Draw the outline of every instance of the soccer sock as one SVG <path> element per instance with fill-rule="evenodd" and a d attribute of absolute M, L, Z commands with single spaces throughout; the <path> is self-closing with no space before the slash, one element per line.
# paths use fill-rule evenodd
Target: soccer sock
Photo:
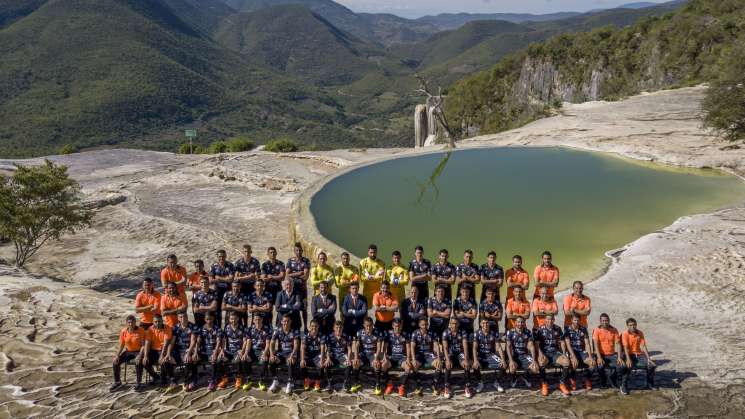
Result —
<path fill-rule="evenodd" d="M 435 375 L 433 385 L 435 387 L 437 387 L 442 378 L 442 370 L 438 370 Z"/>
<path fill-rule="evenodd" d="M 544 383 L 546 379 L 546 373 L 545 368 L 540 368 L 539 370 L 539 374 L 540 378 Z"/>
<path fill-rule="evenodd" d="M 450 385 L 451 370 L 450 369 L 446 369 L 445 376 L 445 385 L 448 386 Z"/>
<path fill-rule="evenodd" d="M 480 369 L 475 369 L 474 372 L 475 378 L 477 381 L 481 381 L 482 379 L 481 373 Z"/>
<path fill-rule="evenodd" d="M 273 380 L 277 380 L 278 378 L 278 365 L 276 364 L 272 364 L 271 368 L 272 372 L 271 370 Z"/>
<path fill-rule="evenodd" d="M 406 386 L 408 383 L 410 375 L 410 373 L 408 373 L 404 372 L 404 373 L 402 376 L 402 382 L 401 380 L 402 385 Z"/>
<path fill-rule="evenodd" d="M 560 383 L 565 384 L 567 379 L 569 375 L 569 369 L 566 367 L 562 367 L 561 370 Z"/>
<path fill-rule="evenodd" d="M 350 366 L 345 369 L 345 373 L 344 384 L 347 385 L 349 381 L 352 371 L 352 367 Z"/>
<path fill-rule="evenodd" d="M 142 364 L 138 363 L 135 367 L 136 375 L 136 381 L 138 384 L 142 382 L 143 368 Z"/>
<path fill-rule="evenodd" d="M 422 373 L 418 371 L 416 373 L 415 371 L 416 379 L 416 383 L 418 388 L 421 388 Z"/>
<path fill-rule="evenodd" d="M 360 372 L 361 368 L 359 368 L 354 370 L 354 376 L 356 384 L 360 384 Z"/>
<path fill-rule="evenodd" d="M 307 368 L 301 368 L 301 377 L 304 381 L 306 378 L 310 378 L 308 376 L 308 372 Z"/>
<path fill-rule="evenodd" d="M 376 386 L 380 386 L 380 384 L 382 376 L 382 372 L 379 370 L 377 371 L 376 372 Z"/>
<path fill-rule="evenodd" d="M 211 366 L 211 377 L 213 381 L 217 379 L 219 371 L 219 367 L 217 363 L 212 363 Z"/>
<path fill-rule="evenodd" d="M 292 363 L 288 363 L 287 365 L 288 373 L 288 383 L 292 383 L 294 378 L 293 372 L 294 373 L 293 365 Z"/>
<path fill-rule="evenodd" d="M 469 368 L 464 369 L 465 386 L 466 386 L 470 387 L 471 381 L 471 373 Z"/>

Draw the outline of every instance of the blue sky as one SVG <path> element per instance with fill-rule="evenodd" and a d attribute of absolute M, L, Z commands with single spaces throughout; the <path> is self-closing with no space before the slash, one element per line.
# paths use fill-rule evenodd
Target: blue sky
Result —
<path fill-rule="evenodd" d="M 357 12 L 372 12 L 391 13 L 406 17 L 417 17 L 428 14 L 435 14 L 447 12 L 494 13 L 507 12 L 532 13 L 538 14 L 562 11 L 577 11 L 582 12 L 598 8 L 611 8 L 622 4 L 640 1 L 647 1 L 659 3 L 667 0 L 334 0 Z"/>

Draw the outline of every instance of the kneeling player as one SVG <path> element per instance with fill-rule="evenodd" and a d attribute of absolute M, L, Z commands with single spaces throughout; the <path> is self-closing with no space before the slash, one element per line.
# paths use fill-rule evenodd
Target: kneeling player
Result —
<path fill-rule="evenodd" d="M 412 368 L 416 378 L 416 388 L 414 393 L 420 397 L 422 394 L 422 386 L 421 382 L 423 369 L 435 368 L 436 374 L 433 382 L 432 389 L 434 395 L 439 395 L 438 385 L 440 376 L 442 373 L 440 369 L 438 337 L 427 328 L 427 319 L 420 319 L 419 324 L 419 328 L 413 332 L 410 341 L 410 353 L 413 361 Z"/>
<path fill-rule="evenodd" d="M 593 354 L 589 334 L 586 328 L 581 325 L 581 318 L 579 314 L 574 314 L 571 320 L 571 324 L 566 326 L 564 332 L 566 348 L 570 355 L 570 361 L 572 369 L 569 381 L 572 391 L 576 390 L 576 371 L 581 368 L 585 368 L 585 375 L 584 386 L 586 390 L 592 390 L 592 377 L 596 370 L 596 363 Z"/>
<path fill-rule="evenodd" d="M 326 374 L 326 391 L 331 392 L 332 386 L 330 368 L 345 368 L 345 377 L 343 385 L 344 390 L 351 391 L 349 385 L 349 381 L 352 370 L 351 360 L 352 358 L 352 345 L 347 337 L 343 333 L 343 323 L 340 321 L 335 321 L 333 328 L 333 333 L 327 337 L 327 348 L 326 357 L 324 363 L 324 370 Z"/>
<path fill-rule="evenodd" d="M 244 377 L 248 381 L 247 366 L 248 359 L 246 342 L 247 334 L 245 328 L 241 326 L 239 313 L 235 311 L 229 311 L 228 323 L 224 329 L 225 342 L 222 349 L 221 354 L 225 374 L 222 381 L 227 381 L 231 365 L 236 366 L 234 387 L 238 389 L 242 388 Z"/>
<path fill-rule="evenodd" d="M 291 316 L 287 315 L 282 317 L 280 327 L 274 331 L 270 347 L 270 363 L 272 368 L 273 382 L 268 391 L 275 392 L 279 389 L 278 372 L 280 365 L 287 365 L 288 378 L 285 390 L 285 394 L 291 394 L 294 386 L 294 369 L 297 363 L 297 356 L 300 348 L 299 339 L 299 332 L 292 330 L 291 325 L 292 321 Z"/>
<path fill-rule="evenodd" d="M 566 385 L 566 381 L 569 374 L 569 358 L 564 354 L 568 353 L 563 338 L 563 333 L 560 327 L 554 324 L 554 314 L 549 313 L 544 316 L 544 323 L 535 332 L 535 339 L 537 343 L 538 360 L 541 380 L 541 392 L 544 396 L 548 396 L 549 392 L 549 388 L 546 378 L 546 368 L 551 367 L 557 367 L 561 369 L 561 375 L 559 383 L 559 389 L 564 396 L 568 396 L 570 393 Z"/>
<path fill-rule="evenodd" d="M 402 330 L 402 323 L 400 319 L 393 319 L 393 330 L 389 331 L 383 342 L 383 347 L 382 351 L 383 356 L 382 363 L 382 368 L 387 384 L 384 394 L 388 395 L 392 393 L 394 389 L 393 383 L 389 378 L 389 370 L 399 368 L 403 369 L 404 373 L 398 387 L 398 394 L 405 397 L 406 393 L 405 388 L 411 373 L 411 366 L 409 360 L 409 342 L 407 336 Z"/>
<path fill-rule="evenodd" d="M 314 318 L 310 323 L 309 331 L 304 334 L 301 344 L 300 357 L 300 365 L 305 391 L 310 390 L 312 382 L 308 372 L 308 366 L 312 366 L 316 368 L 318 372 L 318 376 L 315 380 L 313 387 L 315 391 L 321 391 L 321 377 L 325 375 L 323 369 L 323 360 L 325 356 L 326 337 L 320 334 L 318 321 Z"/>
<path fill-rule="evenodd" d="M 264 392 L 267 388 L 265 382 L 268 376 L 268 370 L 270 355 L 270 350 L 272 335 L 270 328 L 266 327 L 264 323 L 264 317 L 260 315 L 254 315 L 253 320 L 253 325 L 248 333 L 247 340 L 247 349 L 248 361 L 246 366 L 248 378 L 247 382 L 243 386 L 243 390 L 249 390 L 252 384 L 251 377 L 251 370 L 253 365 L 262 366 L 262 371 L 258 383 L 258 389 Z"/>
<path fill-rule="evenodd" d="M 499 381 L 505 367 L 504 362 L 505 357 L 499 341 L 498 333 L 493 332 L 490 327 L 490 322 L 486 317 L 480 320 L 480 329 L 473 334 L 472 342 L 472 348 L 473 358 L 472 369 L 478 381 L 476 391 L 481 392 L 484 387 L 482 376 L 482 369 L 491 369 L 495 371 L 495 377 L 494 386 L 498 392 L 505 392 Z"/>
<path fill-rule="evenodd" d="M 466 397 L 472 397 L 473 393 L 471 389 L 470 372 L 471 364 L 469 360 L 469 352 L 471 337 L 469 333 L 459 330 L 459 323 L 457 319 L 453 318 L 449 322 L 448 329 L 443 332 L 442 339 L 442 354 L 444 358 L 445 380 L 443 395 L 446 398 L 452 398 L 452 393 L 450 383 L 451 371 L 455 368 L 459 367 L 463 369 L 465 377 L 465 391 Z"/>
<path fill-rule="evenodd" d="M 381 363 L 379 357 L 379 344 L 381 339 L 375 334 L 373 327 L 373 320 L 369 317 L 365 317 L 363 324 L 363 329 L 357 332 L 357 337 L 353 345 L 353 355 L 352 364 L 355 375 L 355 383 L 351 388 L 351 392 L 357 392 L 362 388 L 360 380 L 360 372 L 362 368 L 370 368 L 374 371 L 376 378 L 376 384 L 375 393 L 379 395 L 382 391 L 380 387 L 381 369 Z"/>
<path fill-rule="evenodd" d="M 531 332 L 526 327 L 526 321 L 524 317 L 519 316 L 514 319 L 515 323 L 515 327 L 506 334 L 508 366 L 508 371 L 512 378 L 512 386 L 514 387 L 516 383 L 516 374 L 518 369 L 522 369 L 525 373 L 529 372 L 535 375 L 539 375 L 539 367 L 536 361 L 536 350 Z M 525 385 L 529 388 L 531 387 L 530 381 L 523 375 L 522 379 Z"/>

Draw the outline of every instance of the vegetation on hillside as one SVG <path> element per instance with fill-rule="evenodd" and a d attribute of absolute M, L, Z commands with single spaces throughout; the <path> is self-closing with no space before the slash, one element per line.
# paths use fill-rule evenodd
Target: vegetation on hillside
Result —
<path fill-rule="evenodd" d="M 703 103 L 703 109 L 705 113 L 704 123 L 706 127 L 712 128 L 724 138 L 731 141 L 741 140 L 745 139 L 745 42 L 741 41 L 732 48 L 730 54 L 725 55 L 721 58 L 720 71 L 716 78 L 711 82 L 707 96 Z"/>

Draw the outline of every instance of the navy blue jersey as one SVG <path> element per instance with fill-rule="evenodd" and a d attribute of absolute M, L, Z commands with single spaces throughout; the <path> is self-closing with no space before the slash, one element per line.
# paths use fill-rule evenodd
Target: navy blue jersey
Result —
<path fill-rule="evenodd" d="M 479 320 L 485 318 L 484 313 L 488 313 L 490 315 L 495 315 L 504 311 L 500 302 L 495 300 L 492 304 L 484 300 L 480 303 L 479 308 Z M 499 332 L 499 325 L 498 321 L 490 318 L 489 320 L 490 328 L 493 332 Z"/>
<path fill-rule="evenodd" d="M 359 341 L 360 349 L 362 353 L 369 357 L 373 355 L 377 352 L 377 344 L 380 338 L 373 332 L 369 333 L 364 329 L 362 329 L 357 332 L 357 340 Z"/>
<path fill-rule="evenodd" d="M 243 256 L 234 263 L 235 271 L 243 276 L 250 274 L 260 274 L 261 270 L 260 262 L 255 257 L 251 257 L 247 262 Z M 241 292 L 245 295 L 250 294 L 254 290 L 255 279 L 249 280 L 241 280 Z"/>
<path fill-rule="evenodd" d="M 238 294 L 235 294 L 231 291 L 227 291 L 224 295 L 222 300 L 223 304 L 227 304 L 233 306 L 240 306 L 245 304 L 245 299 L 243 295 L 239 292 Z"/>
<path fill-rule="evenodd" d="M 471 343 L 471 338 L 469 333 L 459 330 L 453 333 L 449 328 L 443 332 L 442 337 L 443 342 L 447 342 L 449 355 L 452 356 L 458 355 L 463 353 L 468 349 L 463 347 L 463 339 L 465 338 L 467 342 Z"/>
<path fill-rule="evenodd" d="M 326 338 L 320 334 L 313 336 L 308 332 L 303 335 L 302 342 L 305 346 L 305 354 L 306 358 L 313 358 L 321 354 L 321 346 L 326 343 Z"/>
<path fill-rule="evenodd" d="M 582 326 L 575 330 L 570 325 L 566 325 L 564 331 L 564 336 L 568 337 L 573 351 L 578 352 L 583 351 L 587 351 L 587 348 L 585 348 L 585 339 L 589 338 L 588 332 L 586 328 Z"/>
<path fill-rule="evenodd" d="M 504 279 L 504 270 L 500 265 L 496 264 L 492 267 L 491 267 L 486 263 L 481 265 L 480 269 L 480 273 L 485 279 L 489 280 Z M 485 297 L 486 293 L 486 289 L 491 289 L 495 291 L 495 299 L 499 301 L 499 287 L 493 284 L 485 284 L 482 290 L 482 301 Z"/>
<path fill-rule="evenodd" d="M 452 263 L 448 262 L 445 264 L 439 264 L 439 262 L 432 266 L 431 271 L 432 276 L 450 278 L 456 276 L 456 267 Z M 450 285 L 445 285 L 445 297 L 448 298 L 452 297 L 452 289 Z M 435 287 L 439 287 L 439 285 L 435 285 Z"/>
<path fill-rule="evenodd" d="M 494 355 L 496 350 L 495 345 L 499 335 L 495 335 L 491 330 L 487 335 L 480 328 L 479 330 L 473 333 L 472 341 L 477 344 L 478 350 L 479 355 Z"/>
<path fill-rule="evenodd" d="M 283 262 L 277 259 L 273 262 L 268 260 L 263 263 L 261 267 L 261 270 L 263 274 L 271 276 L 276 276 L 281 273 L 285 272 L 285 266 Z"/>
<path fill-rule="evenodd" d="M 456 271 L 456 276 L 460 277 L 464 276 L 468 277 L 472 277 L 474 275 L 480 275 L 480 269 L 478 265 L 474 263 L 466 264 L 463 262 L 457 266 Z M 459 297 L 461 288 L 466 288 L 470 290 L 470 294 L 469 295 L 471 299 L 475 299 L 475 291 L 473 283 L 469 282 L 465 282 L 458 284 L 457 293 L 458 298 Z"/>
<path fill-rule="evenodd" d="M 541 350 L 545 353 L 560 352 L 560 342 L 564 336 L 560 327 L 554 324 L 550 329 L 545 325 L 538 328 L 534 334 L 534 338 L 540 346 Z"/>
<path fill-rule="evenodd" d="M 389 330 L 386 336 L 387 350 L 389 356 L 394 357 L 406 357 L 406 346 L 408 342 L 408 339 L 405 333 L 401 332 L 402 333 L 396 334 L 393 330 Z"/>
<path fill-rule="evenodd" d="M 224 336 L 226 340 L 225 350 L 228 354 L 233 355 L 237 354 L 242 349 L 245 337 L 247 336 L 246 330 L 242 327 L 240 325 L 235 328 L 229 324 L 224 327 Z"/>
<path fill-rule="evenodd" d="M 414 273 L 415 276 L 419 276 L 425 274 L 429 274 L 431 271 L 432 265 L 430 261 L 426 259 L 422 259 L 421 263 L 414 259 L 409 264 L 408 270 Z M 417 281 L 412 281 L 413 284 L 418 285 L 427 285 L 427 281 L 423 280 Z"/>
<path fill-rule="evenodd" d="M 257 328 L 253 325 L 248 331 L 247 337 L 251 340 L 251 350 L 255 353 L 260 353 L 265 351 L 267 343 L 271 339 L 272 335 L 271 329 L 265 327 L 261 328 Z"/>
<path fill-rule="evenodd" d="M 430 354 L 434 352 L 434 344 L 437 340 L 437 338 L 433 332 L 429 331 L 422 333 L 422 329 L 417 329 L 412 333 L 411 340 L 415 345 L 415 351 L 417 355 Z"/>
<path fill-rule="evenodd" d="M 528 343 L 533 340 L 532 334 L 529 329 L 524 329 L 521 333 L 517 329 L 513 329 L 506 333 L 506 338 L 512 344 L 513 352 L 517 355 L 523 355 L 528 354 Z"/>
<path fill-rule="evenodd" d="M 181 352 L 187 351 L 191 343 L 191 339 L 193 334 L 198 331 L 192 323 L 188 323 L 187 327 L 182 327 L 180 323 L 176 324 L 172 330 L 175 346 L 178 351 Z"/>
<path fill-rule="evenodd" d="M 451 308 L 451 302 L 449 298 L 445 298 L 440 303 L 434 296 L 428 300 L 427 308 L 437 311 L 444 311 Z M 433 316 L 429 319 L 430 325 L 439 326 L 444 326 L 448 322 L 448 318 L 438 317 Z"/>
<path fill-rule="evenodd" d="M 246 301 L 247 305 L 263 306 L 267 303 L 273 304 L 272 296 L 269 292 L 265 291 L 260 295 L 256 294 L 255 292 L 249 296 Z M 258 315 L 262 317 L 264 325 L 270 325 L 272 318 L 272 312 L 271 310 L 267 312 L 257 312 L 253 315 Z"/>
<path fill-rule="evenodd" d="M 235 271 L 234 265 L 230 262 L 226 261 L 222 267 L 217 263 L 212 265 L 209 272 L 211 276 L 228 276 L 232 275 Z M 226 290 L 229 288 L 229 284 L 225 282 L 218 282 L 216 285 L 218 289 Z"/>
<path fill-rule="evenodd" d="M 469 300 L 464 301 L 459 298 L 453 302 L 453 315 L 457 312 L 467 312 L 474 309 L 474 314 L 478 313 L 477 307 L 475 301 Z M 473 325 L 474 319 L 466 317 L 457 318 L 461 327 L 471 328 Z"/>
<path fill-rule="evenodd" d="M 209 288 L 206 292 L 201 289 L 194 293 L 193 300 L 193 305 L 197 305 L 201 307 L 206 307 L 211 305 L 213 301 L 214 301 L 218 298 L 217 293 L 213 290 Z"/>
<path fill-rule="evenodd" d="M 311 263 L 309 259 L 305 257 L 301 257 L 300 259 L 293 257 L 288 260 L 286 264 L 286 270 L 292 273 L 302 272 L 306 269 L 311 270 Z M 301 287 L 305 285 L 305 281 L 300 277 L 296 277 L 298 278 L 294 278 L 294 283 L 296 287 Z"/>
<path fill-rule="evenodd" d="M 291 330 L 289 332 L 285 332 L 282 328 L 278 328 L 274 330 L 273 339 L 278 342 L 278 352 L 281 354 L 288 354 L 292 352 L 295 340 L 299 338 L 299 332 Z"/>
<path fill-rule="evenodd" d="M 327 343 L 329 351 L 332 355 L 338 359 L 339 357 L 346 356 L 350 343 L 347 337 L 343 335 L 337 337 L 333 334 L 327 337 Z"/>
<path fill-rule="evenodd" d="M 209 356 L 217 348 L 218 340 L 223 337 L 223 333 L 221 329 L 214 323 L 211 329 L 206 324 L 199 330 L 200 342 L 200 352 Z"/>

